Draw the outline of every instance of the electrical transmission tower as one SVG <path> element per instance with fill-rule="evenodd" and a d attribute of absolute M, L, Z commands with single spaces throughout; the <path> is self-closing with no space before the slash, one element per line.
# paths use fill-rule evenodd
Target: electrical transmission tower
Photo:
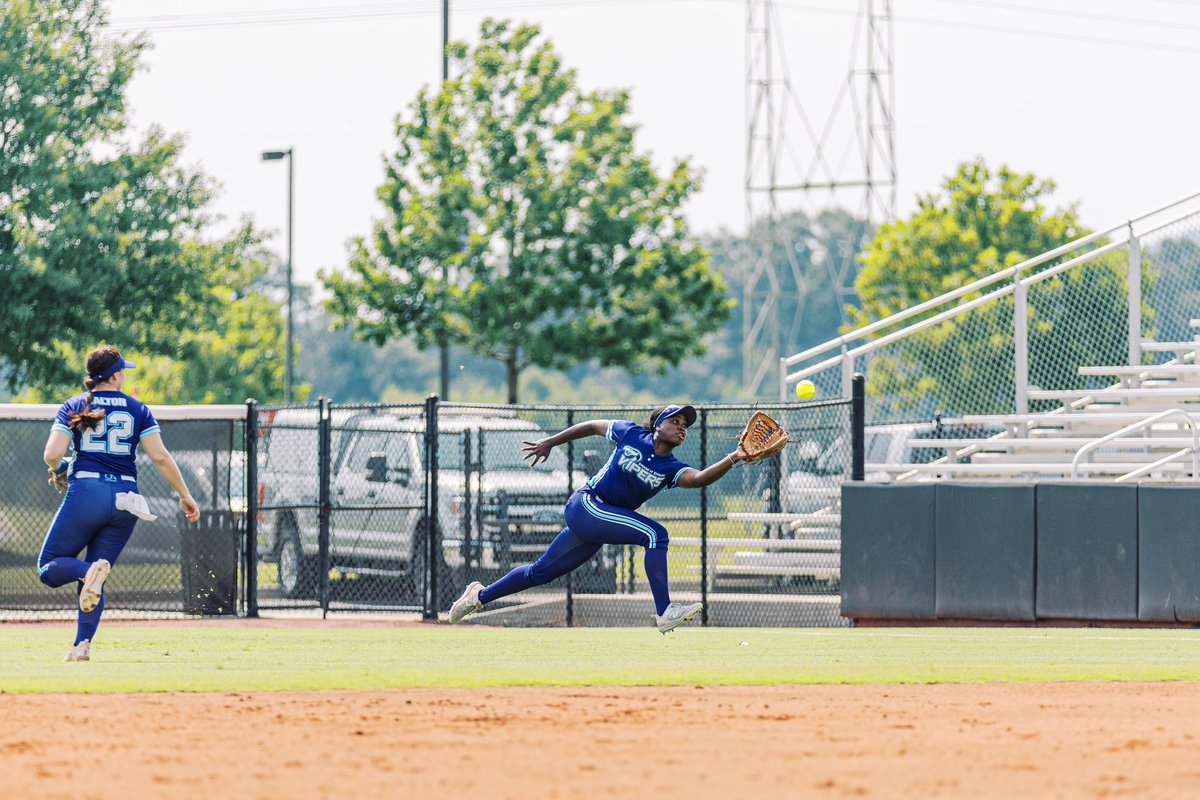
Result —
<path fill-rule="evenodd" d="M 896 180 L 893 128 L 893 49 L 891 0 L 861 0 L 851 51 L 850 67 L 819 133 L 793 86 L 774 0 L 747 0 L 747 138 L 745 198 L 748 235 L 759 229 L 758 241 L 749 240 L 752 261 L 743 284 L 743 384 L 749 397 L 758 396 L 764 382 L 775 378 L 780 358 L 792 353 L 804 323 L 805 295 L 811 291 L 834 291 L 839 309 L 854 296 L 855 260 L 851 255 L 837 263 L 827 258 L 828 285 L 808 290 L 789 227 L 781 224 L 781 194 L 809 196 L 821 190 L 836 200 L 851 189 L 859 196 L 857 214 L 872 225 L 894 217 Z M 855 164 L 846 168 L 838 147 L 852 148 Z M 781 309 L 799 309 L 787 319 L 782 319 Z M 845 252 L 853 254 L 858 242 Z"/>

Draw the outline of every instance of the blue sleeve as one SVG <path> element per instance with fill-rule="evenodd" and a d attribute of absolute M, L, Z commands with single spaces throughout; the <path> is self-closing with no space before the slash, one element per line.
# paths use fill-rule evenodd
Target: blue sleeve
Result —
<path fill-rule="evenodd" d="M 161 429 L 148 406 L 144 404 L 140 404 L 141 416 L 141 430 L 139 436 L 146 436 L 152 434 L 161 434 Z"/>
<path fill-rule="evenodd" d="M 612 420 L 609 424 L 606 434 L 606 438 L 615 443 L 619 443 L 632 429 L 640 427 L 634 423 L 623 420 Z"/>
<path fill-rule="evenodd" d="M 678 484 L 679 477 L 685 472 L 689 470 L 694 470 L 694 468 L 678 459 L 672 467 L 672 473 L 667 475 L 667 484 L 669 488 L 675 488 Z"/>

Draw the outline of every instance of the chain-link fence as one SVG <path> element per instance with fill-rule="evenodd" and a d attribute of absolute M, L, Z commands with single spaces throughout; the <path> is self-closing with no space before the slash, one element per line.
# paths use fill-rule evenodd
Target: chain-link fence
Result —
<path fill-rule="evenodd" d="M 242 535 L 245 520 L 243 419 L 185 418 L 202 412 L 175 409 L 161 415 L 162 436 L 202 512 L 199 523 L 189 523 L 183 518 L 176 496 L 147 457 L 138 457 L 138 488 L 157 520 L 137 522 L 134 532 L 105 588 L 110 614 L 236 614 L 242 599 L 239 575 L 243 550 Z M 12 617 L 74 615 L 76 596 L 69 588 L 49 589 L 38 580 L 37 560 L 47 531 L 62 499 L 47 483 L 42 454 L 57 406 L 9 406 L 0 412 L 0 439 L 6 443 L 0 458 L 0 613 Z"/>
<path fill-rule="evenodd" d="M 430 402 L 420 405 L 317 405 L 258 408 L 250 424 L 256 451 L 250 527 L 256 544 L 253 609 L 318 608 L 325 610 L 410 610 L 430 618 L 446 610 L 469 581 L 489 583 L 540 556 L 563 527 L 565 501 L 607 462 L 613 444 L 597 436 L 556 447 L 547 461 L 531 471 L 521 445 L 590 419 L 644 421 L 651 408 L 601 407 L 491 406 Z M 701 490 L 671 490 L 658 495 L 642 511 L 663 523 L 670 533 L 670 580 L 674 599 L 705 601 L 705 622 L 723 625 L 844 625 L 838 611 L 840 485 L 850 461 L 850 401 L 759 406 L 776 415 L 798 442 L 777 459 L 736 469 L 720 481 Z M 496 602 L 472 619 L 504 625 L 646 625 L 654 614 L 640 548 L 605 546 L 590 562 L 554 582 Z M 704 409 L 677 456 L 698 469 L 730 453 L 752 407 L 727 405 Z"/>
<path fill-rule="evenodd" d="M 187 419 L 187 408 L 162 421 L 163 435 L 203 512 L 200 524 L 188 524 L 180 515 L 176 498 L 149 462 L 139 469 L 139 488 L 159 520 L 139 524 L 107 588 L 112 613 L 253 614 L 290 609 L 411 611 L 432 618 L 445 611 L 470 580 L 488 583 L 538 558 L 563 527 L 565 502 L 606 462 L 614 446 L 602 437 L 583 438 L 557 448 L 534 470 L 522 457 L 522 445 L 588 419 L 646 421 L 650 407 L 488 406 L 430 401 L 423 404 L 367 405 L 310 404 L 236 409 L 244 419 Z M 840 487 L 851 465 L 851 401 L 758 405 L 778 418 L 796 442 L 779 458 L 739 467 L 703 490 L 666 490 L 640 510 L 667 526 L 670 537 L 669 576 L 674 600 L 705 602 L 703 623 L 715 625 L 839 625 Z M 0 418 L 8 447 L 0 473 L 0 608 L 18 615 L 72 614 L 73 594 L 42 587 L 36 576 L 37 551 L 60 500 L 46 484 L 40 457 L 54 409 L 45 406 L 37 419 Z M 649 625 L 654 609 L 639 547 L 604 546 L 590 562 L 554 582 L 498 601 L 471 619 L 501 625 Z M 719 460 L 733 449 L 752 406 L 726 405 L 703 408 L 676 456 L 698 469 Z"/>
<path fill-rule="evenodd" d="M 932 420 L 938 412 L 947 417 L 1035 412 L 1057 407 L 1054 401 L 1029 399 L 1030 390 L 1100 389 L 1113 384 L 1113 378 L 1080 376 L 1079 367 L 1153 364 L 1179 357 L 1173 352 L 1141 352 L 1140 340 L 1189 341 L 1197 334 L 1190 324 L 1200 313 L 1200 200 L 1196 196 L 1092 235 L 785 360 L 780 393 L 800 379 L 811 378 L 823 393 L 842 395 L 854 371 L 867 375 L 867 423 L 877 425 L 915 419 Z"/>

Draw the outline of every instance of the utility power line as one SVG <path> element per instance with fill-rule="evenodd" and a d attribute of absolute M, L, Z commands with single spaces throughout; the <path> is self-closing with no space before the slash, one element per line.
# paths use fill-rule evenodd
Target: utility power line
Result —
<path fill-rule="evenodd" d="M 396 0 L 385 3 L 317 6 L 254 11 L 203 12 L 190 14 L 163 15 L 111 20 L 108 27 L 117 32 L 195 30 L 325 22 L 367 21 L 377 19 L 431 16 L 441 13 L 439 7 L 429 0 Z M 1191 54 L 1200 53 L 1200 47 L 1161 42 L 1036 29 L 950 19 L 892 14 L 893 22 L 995 33 L 1023 37 L 1061 40 L 1120 47 Z M 456 11 L 467 13 L 500 13 L 514 11 L 642 5 L 663 5 L 690 2 L 718 3 L 745 6 L 745 0 L 499 0 L 456 0 Z M 1124 26 L 1137 25 L 1171 30 L 1200 31 L 1200 25 L 1187 23 L 1024 5 L 993 0 L 931 0 L 949 4 L 1096 21 Z M 779 0 L 778 8 L 828 15 L 854 17 L 858 11 Z M 1183 0 L 1154 0 L 1158 2 L 1200 9 L 1200 3 Z"/>
<path fill-rule="evenodd" d="M 107 28 L 119 32 L 189 30 L 330 22 L 365 21 L 377 19 L 433 16 L 441 14 L 441 8 L 428 0 L 397 0 L 396 2 L 352 5 L 338 5 L 252 11 L 207 12 L 110 19 Z M 501 0 L 455 0 L 455 11 L 466 13 L 498 13 L 529 10 L 620 5 L 638 5 L 657 2 L 679 2 L 683 0 Z"/>
<path fill-rule="evenodd" d="M 1200 47 L 1150 41 L 1112 38 L 1062 32 L 1058 32 L 963 21 L 899 15 L 892 15 L 893 22 L 988 32 L 1033 38 L 1045 38 L 1160 51 L 1164 50 L 1189 54 L 1200 53 Z M 849 17 L 856 16 L 857 11 L 817 6 L 779 0 L 777 5 L 783 9 Z M 722 2 L 740 2 L 740 0 L 716 0 Z"/>
<path fill-rule="evenodd" d="M 1077 10 L 1024 5 L 993 0 L 931 0 L 939 3 L 979 8 L 992 8 L 1002 10 L 1069 18 L 1075 20 L 1088 20 L 1117 23 L 1123 26 L 1130 25 L 1159 28 L 1170 30 L 1200 30 L 1200 25 L 1183 23 L 1177 21 L 1104 14 Z"/>

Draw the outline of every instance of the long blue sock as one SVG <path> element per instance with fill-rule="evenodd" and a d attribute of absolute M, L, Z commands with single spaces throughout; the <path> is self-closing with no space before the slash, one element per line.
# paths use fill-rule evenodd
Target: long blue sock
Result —
<path fill-rule="evenodd" d="M 499 580 L 481 590 L 479 597 L 480 603 L 486 603 L 527 589 L 534 585 L 528 576 L 529 565 L 523 565 L 515 568 Z"/>
<path fill-rule="evenodd" d="M 656 548 L 647 548 L 645 552 L 644 563 L 646 573 L 654 600 L 657 615 L 661 616 L 670 603 L 667 573 L 667 550 Z"/>
<path fill-rule="evenodd" d="M 93 641 L 105 606 L 105 595 L 102 590 L 98 605 L 90 612 L 78 611 L 77 624 L 77 632 L 75 645 L 86 639 Z"/>
<path fill-rule="evenodd" d="M 64 557 L 54 559 L 38 568 L 39 579 L 48 586 L 56 588 L 67 584 L 73 581 L 82 581 L 91 563 L 74 558 Z"/>

